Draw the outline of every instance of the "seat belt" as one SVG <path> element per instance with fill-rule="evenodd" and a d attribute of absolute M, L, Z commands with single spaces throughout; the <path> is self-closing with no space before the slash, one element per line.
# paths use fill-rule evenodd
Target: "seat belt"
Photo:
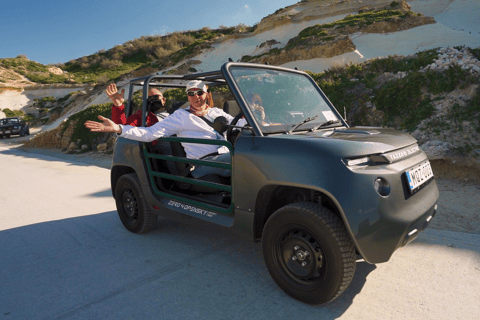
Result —
<path fill-rule="evenodd" d="M 212 122 L 203 116 L 196 116 L 198 117 L 205 121 L 205 122 L 215 130 L 213 123 L 214 122 Z"/>
<path fill-rule="evenodd" d="M 178 175 L 182 176 L 185 176 L 195 169 L 195 166 L 190 164 L 189 164 L 187 168 L 181 173 Z M 203 116 L 196 116 L 198 117 L 204 121 L 207 124 L 212 127 L 217 135 L 222 136 L 221 134 L 216 131 L 212 122 Z M 211 156 L 219 155 L 218 151 L 211 153 L 203 156 L 200 158 L 198 159 L 202 159 L 206 157 Z"/>

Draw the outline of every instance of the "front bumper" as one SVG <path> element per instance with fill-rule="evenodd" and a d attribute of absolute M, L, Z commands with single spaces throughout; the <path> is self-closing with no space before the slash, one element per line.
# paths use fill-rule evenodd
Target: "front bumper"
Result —
<path fill-rule="evenodd" d="M 437 204 L 435 204 L 434 207 L 427 211 L 423 216 L 413 223 L 410 226 L 405 233 L 403 237 L 403 241 L 400 242 L 402 247 L 408 244 L 417 238 L 420 232 L 426 229 L 431 222 L 435 216 L 437 212 Z"/>
<path fill-rule="evenodd" d="M 402 162 L 362 169 L 357 171 L 353 170 L 350 172 L 349 187 L 354 197 L 343 198 L 341 202 L 349 230 L 360 254 L 368 263 L 380 263 L 388 261 L 395 250 L 406 245 L 411 242 L 430 224 L 437 212 L 437 203 L 439 195 L 437 184 L 434 178 L 430 180 L 419 190 L 413 194 L 410 194 L 405 174 L 406 170 L 427 159 L 425 154 L 421 153 Z M 385 197 L 380 196 L 373 188 L 373 183 L 378 176 L 387 180 L 391 186 L 391 193 Z"/>
<path fill-rule="evenodd" d="M 21 131 L 21 129 L 7 129 L 9 130 L 4 130 L 0 131 L 0 135 L 19 135 Z"/>

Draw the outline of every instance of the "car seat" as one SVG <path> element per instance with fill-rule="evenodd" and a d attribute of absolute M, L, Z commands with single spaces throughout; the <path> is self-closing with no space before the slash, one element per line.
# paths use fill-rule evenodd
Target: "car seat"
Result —
<path fill-rule="evenodd" d="M 187 183 L 178 181 L 176 180 L 176 184 L 180 189 L 194 191 L 192 192 L 211 193 L 215 193 L 219 192 L 219 190 L 208 187 Z M 176 174 L 184 177 L 193 178 L 191 175 L 190 170 L 192 167 L 189 163 L 179 162 L 175 162 L 176 170 Z M 196 179 L 220 184 L 230 184 L 229 179 L 218 175 L 213 174 L 209 174 Z M 173 156 L 186 158 L 186 154 L 184 149 L 180 142 L 176 141 L 171 141 L 170 143 Z"/>

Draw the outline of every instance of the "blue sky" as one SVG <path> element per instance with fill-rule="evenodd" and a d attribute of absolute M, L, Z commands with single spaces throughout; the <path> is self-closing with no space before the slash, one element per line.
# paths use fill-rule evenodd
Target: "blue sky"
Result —
<path fill-rule="evenodd" d="M 95 1 L 61 0 L 26 0 L 24 1 L 6 1 L 2 3 L 0 11 L 0 58 L 10 58 L 24 54 L 31 60 L 46 64 L 64 62 L 94 53 L 101 49 L 107 50 L 118 44 L 146 35 L 160 35 L 176 31 L 193 30 L 208 26 L 216 29 L 219 25 L 232 26 L 242 23 L 251 26 L 275 11 L 298 2 L 294 0 L 258 1 L 214 0 L 194 1 L 190 0 L 176 1 L 135 0 Z"/>

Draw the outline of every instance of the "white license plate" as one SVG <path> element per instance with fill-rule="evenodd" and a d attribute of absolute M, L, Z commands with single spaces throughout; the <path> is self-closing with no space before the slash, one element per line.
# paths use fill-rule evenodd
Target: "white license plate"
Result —
<path fill-rule="evenodd" d="M 406 174 L 407 180 L 409 184 L 410 192 L 412 192 L 423 184 L 425 183 L 433 177 L 433 172 L 430 164 L 428 160 L 420 165 L 410 170 L 406 171 Z"/>

